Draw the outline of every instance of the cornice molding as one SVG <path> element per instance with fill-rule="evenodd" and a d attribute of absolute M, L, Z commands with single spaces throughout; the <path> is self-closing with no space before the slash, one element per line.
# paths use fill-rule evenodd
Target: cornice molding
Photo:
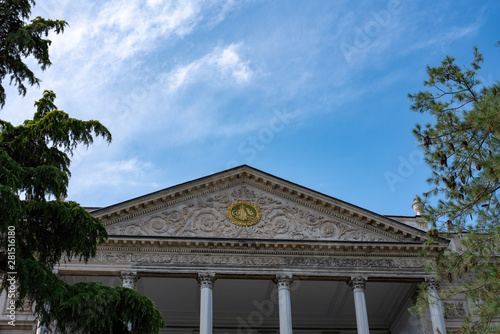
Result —
<path fill-rule="evenodd" d="M 286 255 L 305 254 L 316 255 L 351 255 L 355 254 L 365 256 L 406 256 L 419 257 L 418 253 L 424 246 L 418 243 L 359 242 L 317 242 L 294 240 L 244 240 L 232 239 L 164 238 L 145 237 L 135 238 L 113 236 L 99 246 L 98 250 L 103 251 L 107 250 L 137 252 L 200 252 L 218 254 L 222 253 L 241 254 L 282 254 Z M 436 245 L 427 247 L 430 252 L 436 254 L 442 250 L 443 246 Z"/>

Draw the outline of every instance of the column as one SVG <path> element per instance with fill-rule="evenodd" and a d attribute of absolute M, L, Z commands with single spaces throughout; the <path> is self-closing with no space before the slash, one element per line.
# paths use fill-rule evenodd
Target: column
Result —
<path fill-rule="evenodd" d="M 353 292 L 354 296 L 355 307 L 357 327 L 358 334 L 369 334 L 369 329 L 367 312 L 365 296 L 366 278 L 367 277 L 359 276 L 352 276 L 349 284 Z"/>
<path fill-rule="evenodd" d="M 136 271 L 121 271 L 121 275 L 120 276 L 123 288 L 124 287 L 129 288 L 135 290 L 136 283 L 138 278 L 137 273 Z M 132 329 L 132 323 L 128 321 L 127 326 L 127 328 L 130 332 Z"/>
<path fill-rule="evenodd" d="M 433 329 L 433 333 L 438 334 L 445 334 L 446 330 L 443 311 L 441 301 L 439 297 L 438 292 L 439 285 L 434 278 L 426 278 L 425 280 L 427 288 L 428 296 L 429 308 L 431 316 L 431 320 Z"/>
<path fill-rule="evenodd" d="M 292 282 L 292 275 L 277 274 L 275 280 L 274 280 L 278 287 L 279 307 L 280 334 L 292 334 L 292 326 L 291 309 L 290 286 Z"/>
<path fill-rule="evenodd" d="M 37 330 L 36 334 L 49 334 L 51 333 L 50 328 L 46 325 L 41 325 Z M 48 312 L 50 312 L 50 304 L 48 303 L 47 302 L 44 306 L 45 310 Z"/>
<path fill-rule="evenodd" d="M 36 332 L 38 334 L 50 334 L 51 332 L 51 328 L 49 327 L 54 327 L 54 323 L 53 322 L 51 326 L 43 325 L 39 326 Z M 48 314 L 49 312 L 50 314 L 50 309 L 51 307 L 49 303 L 45 303 L 44 308 Z M 59 270 L 57 269 L 52 269 L 52 273 L 57 276 L 60 277 Z M 59 330 L 57 330 L 57 333 L 59 333 Z"/>
<path fill-rule="evenodd" d="M 212 330 L 213 326 L 212 321 L 213 321 L 212 296 L 212 292 L 215 280 L 216 280 L 214 273 L 200 273 L 197 279 L 200 286 L 200 334 L 212 334 Z"/>
<path fill-rule="evenodd" d="M 135 286 L 138 278 L 137 276 L 137 272 L 135 271 L 121 271 L 120 280 L 121 278 L 122 286 L 125 287 L 135 289 Z"/>

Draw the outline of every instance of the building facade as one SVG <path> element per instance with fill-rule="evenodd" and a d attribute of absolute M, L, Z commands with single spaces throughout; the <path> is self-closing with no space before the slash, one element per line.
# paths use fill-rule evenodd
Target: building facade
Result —
<path fill-rule="evenodd" d="M 407 333 L 443 333 L 457 329 L 468 308 L 464 300 L 446 301 L 454 306 L 450 312 L 439 299 L 432 303 L 425 315 L 412 314 L 408 310 L 414 303 L 418 288 L 424 283 L 431 296 L 437 296 L 438 286 L 434 276 L 425 269 L 425 260 L 418 255 L 426 238 L 426 231 L 417 226 L 415 217 L 393 217 L 383 216 L 279 178 L 248 166 L 241 166 L 91 212 L 105 225 L 109 235 L 107 242 L 99 246 L 97 256 L 85 264 L 77 261 L 64 261 L 55 269 L 65 282 L 100 281 L 108 285 L 121 285 L 135 289 L 153 300 L 168 325 L 161 333 L 252 333 L 339 334 L 362 333 L 384 334 Z M 6 294 L 0 300 L 3 314 L 0 329 L 9 329 L 13 333 L 35 333 L 34 317 L 18 315 L 16 332 L 6 324 Z M 429 247 L 435 255 L 449 246 L 449 241 L 442 239 Z"/>

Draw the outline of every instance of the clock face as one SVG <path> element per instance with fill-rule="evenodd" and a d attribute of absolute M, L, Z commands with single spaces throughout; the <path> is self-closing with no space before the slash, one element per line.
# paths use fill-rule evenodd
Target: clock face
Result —
<path fill-rule="evenodd" d="M 260 220 L 261 216 L 261 212 L 258 206 L 251 202 L 247 201 L 239 201 L 230 205 L 227 209 L 226 213 L 228 217 L 232 223 L 241 226 L 250 226 L 256 224 Z"/>

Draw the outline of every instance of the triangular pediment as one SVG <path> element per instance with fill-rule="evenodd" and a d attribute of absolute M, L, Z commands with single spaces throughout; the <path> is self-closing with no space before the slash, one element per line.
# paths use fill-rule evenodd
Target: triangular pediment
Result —
<path fill-rule="evenodd" d="M 396 242 L 421 243 L 425 238 L 425 232 L 404 224 L 276 177 L 248 166 L 242 166 L 166 189 L 138 198 L 95 211 L 92 214 L 101 220 L 110 235 L 123 237 L 132 236 L 183 238 L 213 238 L 275 240 L 379 242 Z M 248 226 L 241 226 L 228 209 L 233 208 L 235 203 L 246 203 L 256 210 L 241 211 L 241 224 L 248 222 Z M 260 218 L 257 222 L 249 221 L 258 212 Z"/>

